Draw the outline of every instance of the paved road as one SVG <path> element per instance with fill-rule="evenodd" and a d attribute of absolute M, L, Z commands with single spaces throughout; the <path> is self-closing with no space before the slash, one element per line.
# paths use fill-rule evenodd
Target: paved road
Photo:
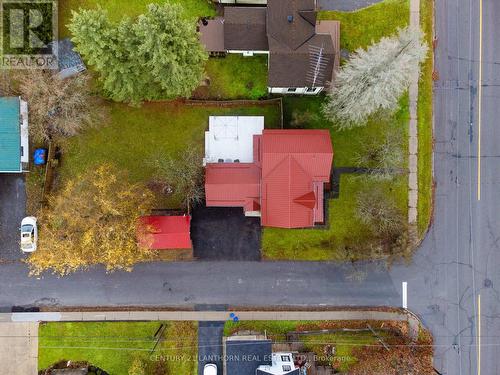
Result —
<path fill-rule="evenodd" d="M 190 305 L 200 303 L 223 303 L 241 305 L 400 305 L 402 280 L 409 284 L 409 308 L 419 314 L 434 333 L 436 346 L 436 368 L 444 374 L 477 374 L 480 356 L 482 374 L 500 374 L 500 297 L 498 287 L 500 283 L 500 136 L 500 47 L 497 41 L 500 34 L 500 1 L 484 0 L 484 14 L 481 146 L 481 201 L 477 200 L 478 186 L 478 150 L 479 128 L 478 118 L 479 18 L 478 0 L 447 0 L 436 2 L 437 34 L 440 39 L 435 61 L 441 77 L 435 87 L 435 104 L 436 136 L 435 153 L 436 195 L 434 224 L 410 266 L 399 264 L 388 270 L 377 264 L 339 265 L 324 263 L 303 263 L 205 262 L 174 264 L 151 264 L 138 266 L 131 274 L 120 272 L 108 275 L 100 268 L 61 279 L 48 275 L 39 280 L 27 277 L 26 268 L 19 263 L 2 265 L 0 273 L 0 304 L 6 311 L 14 304 L 112 305 Z M 481 351 L 477 348 L 479 308 L 481 311 Z"/>

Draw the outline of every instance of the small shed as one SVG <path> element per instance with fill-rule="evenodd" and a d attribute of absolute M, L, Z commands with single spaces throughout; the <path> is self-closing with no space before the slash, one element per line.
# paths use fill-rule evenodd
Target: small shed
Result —
<path fill-rule="evenodd" d="M 179 216 L 164 216 L 152 215 L 150 216 L 144 216 L 139 219 L 137 234 L 139 245 L 154 250 L 179 249 L 192 249 L 192 244 L 190 234 L 190 227 L 191 217 L 187 215 Z"/>
<path fill-rule="evenodd" d="M 74 50 L 74 46 L 72 42 L 69 38 L 66 38 L 53 43 L 55 43 L 56 54 L 58 62 L 59 70 L 59 77 L 64 79 L 78 74 L 86 70 L 86 67 L 79 53 Z"/>

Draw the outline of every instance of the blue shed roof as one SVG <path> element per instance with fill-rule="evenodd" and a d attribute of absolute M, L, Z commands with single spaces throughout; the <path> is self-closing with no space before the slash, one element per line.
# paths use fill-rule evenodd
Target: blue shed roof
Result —
<path fill-rule="evenodd" d="M 21 150 L 20 127 L 20 99 L 17 97 L 0 97 L 0 172 L 19 172 L 21 169 Z"/>

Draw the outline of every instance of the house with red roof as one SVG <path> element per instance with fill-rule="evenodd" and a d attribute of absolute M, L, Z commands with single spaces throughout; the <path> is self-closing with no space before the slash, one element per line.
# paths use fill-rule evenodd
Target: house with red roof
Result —
<path fill-rule="evenodd" d="M 214 207 L 242 207 L 246 216 L 260 216 L 262 226 L 289 228 L 305 228 L 324 223 L 324 192 L 330 180 L 333 160 L 333 148 L 328 130 L 272 130 L 264 129 L 261 134 L 248 135 L 253 143 L 253 162 L 219 162 L 206 164 L 205 179 L 206 205 Z"/>

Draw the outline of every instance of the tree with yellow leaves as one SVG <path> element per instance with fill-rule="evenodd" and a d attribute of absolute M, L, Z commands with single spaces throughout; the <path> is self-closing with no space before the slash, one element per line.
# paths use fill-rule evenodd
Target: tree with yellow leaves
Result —
<path fill-rule="evenodd" d="M 130 270 L 135 263 L 151 259 L 153 255 L 150 250 L 139 248 L 136 238 L 136 225 L 138 217 L 149 212 L 153 204 L 154 195 L 140 184 L 129 184 L 125 174 L 119 173 L 110 165 L 104 164 L 93 170 L 89 170 L 73 180 L 67 182 L 65 186 L 50 198 L 48 207 L 43 210 L 39 218 L 40 228 L 38 249 L 27 260 L 34 275 L 47 270 L 63 275 L 94 265 L 103 264 L 108 271 L 120 269 Z"/>

